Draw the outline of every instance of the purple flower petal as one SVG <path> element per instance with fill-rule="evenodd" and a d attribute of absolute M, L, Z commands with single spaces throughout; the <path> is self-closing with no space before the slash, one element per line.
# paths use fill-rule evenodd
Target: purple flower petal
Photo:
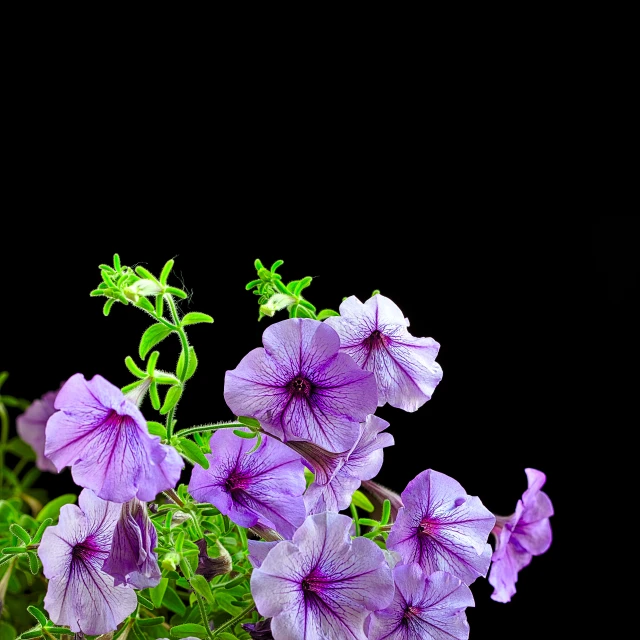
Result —
<path fill-rule="evenodd" d="M 73 480 L 80 486 L 91 489 L 102 499 L 123 503 L 135 497 L 144 501 L 153 500 L 161 491 L 175 487 L 184 463 L 173 447 L 162 445 L 158 436 L 151 436 L 148 432 L 145 420 L 137 406 L 125 399 L 119 389 L 97 374 L 89 382 L 80 374 L 74 374 L 62 387 L 55 401 L 56 412 L 47 421 L 45 455 L 60 469 L 71 465 Z"/>
<path fill-rule="evenodd" d="M 245 356 L 236 369 L 225 374 L 224 396 L 228 406 L 237 415 L 251 416 L 259 420 L 264 429 L 284 442 L 291 440 L 312 442 L 331 452 L 341 452 L 351 449 L 358 436 L 360 422 L 364 422 L 368 414 L 374 413 L 377 403 L 377 392 L 373 375 L 359 367 L 350 356 L 339 352 L 340 343 L 337 333 L 327 325 L 316 320 L 295 318 L 282 321 L 269 326 L 263 334 L 264 348 L 255 349 Z"/>
<path fill-rule="evenodd" d="M 353 296 L 342 302 L 339 309 L 340 315 L 327 318 L 324 322 L 334 328 L 340 336 L 341 351 L 350 355 L 363 368 L 374 373 L 378 391 L 378 407 L 387 404 L 412 413 L 430 399 L 443 374 L 440 366 L 435 360 L 441 345 L 431 338 L 415 338 L 408 331 L 409 322 L 394 302 L 378 293 L 364 303 Z"/>
<path fill-rule="evenodd" d="M 251 578 L 251 590 L 258 610 L 264 617 L 272 617 L 271 626 L 274 638 L 281 640 L 315 640 L 321 638 L 328 640 L 367 640 L 362 626 L 370 611 L 388 605 L 392 600 L 394 588 L 391 571 L 380 548 L 370 540 L 360 537 L 351 539 L 353 520 L 337 513 L 326 512 L 307 517 L 304 523 L 296 532 L 292 540 L 279 542 L 269 552 L 259 568 L 254 569 Z"/>
<path fill-rule="evenodd" d="M 259 568 L 262 564 L 267 555 L 272 548 L 279 544 L 279 541 L 267 541 L 247 540 L 249 553 L 248 558 L 254 568 Z"/>
<path fill-rule="evenodd" d="M 16 427 L 19 437 L 32 447 L 36 455 L 36 467 L 42 471 L 58 473 L 55 465 L 44 455 L 45 443 L 45 428 L 49 417 L 55 413 L 54 401 L 59 392 L 56 390 L 47 392 L 40 398 L 31 403 L 29 407 L 20 415 L 16 419 Z"/>
<path fill-rule="evenodd" d="M 440 570 L 446 571 L 458 577 L 468 585 L 487 573 L 491 559 L 492 548 L 486 541 L 495 523 L 495 516 L 483 506 L 478 497 L 468 495 L 456 480 L 439 472 L 428 469 L 409 482 L 401 497 L 404 507 L 399 509 L 397 518 L 387 540 L 387 549 L 399 551 L 405 563 L 417 562 L 428 574 Z"/>
<path fill-rule="evenodd" d="M 106 633 L 115 629 L 137 607 L 137 600 L 134 590 L 124 586 L 114 586 L 113 578 L 102 571 L 102 566 L 110 550 L 114 530 L 122 505 L 102 500 L 89 490 L 85 489 L 79 494 L 79 505 L 64 505 L 60 511 L 59 524 L 46 528 L 38 549 L 38 554 L 42 562 L 44 575 L 49 579 L 44 605 L 52 621 L 58 625 L 69 625 L 72 631 L 92 635 Z"/>
<path fill-rule="evenodd" d="M 275 439 L 264 437 L 259 448 L 249 455 L 256 441 L 238 437 L 229 429 L 221 429 L 213 434 L 210 440 L 211 454 L 205 455 L 211 464 L 207 471 L 198 465 L 193 468 L 188 490 L 196 500 L 211 503 L 234 522 L 244 527 L 250 527 L 259 522 L 263 525 L 274 529 L 289 539 L 306 516 L 302 495 L 305 489 L 304 469 L 300 456 Z"/>
<path fill-rule="evenodd" d="M 469 636 L 469 627 L 466 617 L 466 608 L 475 604 L 469 587 L 456 577 L 446 572 L 437 571 L 429 575 L 425 574 L 418 564 L 413 563 L 397 565 L 393 572 L 396 588 L 393 601 L 389 607 L 374 612 L 371 616 L 368 634 L 369 640 L 467 640 Z"/>

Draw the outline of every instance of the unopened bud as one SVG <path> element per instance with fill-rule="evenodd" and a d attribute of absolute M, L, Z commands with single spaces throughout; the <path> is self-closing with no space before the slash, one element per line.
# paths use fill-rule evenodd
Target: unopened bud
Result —
<path fill-rule="evenodd" d="M 131 285 L 123 290 L 125 296 L 134 303 L 138 301 L 141 296 L 151 296 L 161 294 L 163 290 L 162 286 L 152 280 L 146 279 L 142 279 L 135 282 Z"/>
<path fill-rule="evenodd" d="M 162 559 L 161 564 L 163 569 L 167 570 L 171 570 L 175 571 L 180 562 L 181 558 L 180 554 L 176 552 L 168 552 Z"/>

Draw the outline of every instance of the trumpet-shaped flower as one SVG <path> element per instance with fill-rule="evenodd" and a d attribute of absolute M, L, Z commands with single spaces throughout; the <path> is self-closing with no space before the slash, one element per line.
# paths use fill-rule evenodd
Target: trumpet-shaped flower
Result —
<path fill-rule="evenodd" d="M 225 372 L 224 397 L 230 409 L 237 415 L 251 416 L 259 420 L 263 429 L 284 442 L 291 440 L 312 442 L 331 452 L 349 451 L 359 436 L 359 423 L 365 421 L 367 416 L 375 411 L 378 401 L 375 378 L 372 373 L 364 370 L 346 353 L 340 353 L 340 340 L 336 331 L 324 323 L 316 320 L 296 318 L 281 321 L 270 326 L 263 333 L 263 348 L 257 348 L 248 353 L 234 370 Z"/>
<path fill-rule="evenodd" d="M 280 640 L 366 640 L 363 624 L 371 611 L 385 607 L 393 600 L 394 586 L 391 570 L 381 549 L 371 540 L 361 537 L 351 538 L 354 522 L 346 516 L 330 512 L 308 516 L 290 541 L 279 541 L 268 553 L 259 568 L 253 570 L 251 578 L 251 591 L 258 610 L 262 616 L 271 617 L 272 636 Z"/>
<path fill-rule="evenodd" d="M 255 444 L 255 440 L 238 437 L 229 429 L 220 429 L 211 436 L 210 445 L 212 453 L 205 456 L 211 464 L 207 470 L 198 465 L 194 466 L 189 485 L 189 492 L 198 501 L 211 503 L 238 525 L 245 527 L 251 527 L 258 523 L 274 529 L 286 538 L 290 538 L 302 523 L 306 514 L 302 495 L 305 489 L 304 468 L 300 456 L 277 440 L 265 437 L 256 451 L 249 453 Z"/>
<path fill-rule="evenodd" d="M 393 301 L 377 293 L 363 304 L 355 295 L 348 298 L 339 306 L 340 316 L 330 316 L 324 322 L 335 329 L 340 337 L 341 351 L 351 356 L 363 368 L 374 373 L 378 391 L 378 407 L 388 403 L 392 406 L 413 413 L 430 399 L 443 374 L 441 366 L 435 360 L 441 345 L 431 338 L 416 338 L 408 332 L 409 321 Z"/>
<path fill-rule="evenodd" d="M 137 598 L 134 590 L 126 586 L 115 586 L 113 577 L 104 572 L 102 568 L 111 548 L 113 534 L 123 505 L 99 499 L 90 489 L 84 489 L 79 496 L 79 506 L 72 504 L 61 507 L 58 525 L 47 527 L 38 548 L 38 554 L 42 562 L 44 574 L 49 582 L 44 604 L 52 621 L 58 625 L 69 625 L 72 631 L 92 635 L 106 633 L 115 629 L 137 606 Z"/>
<path fill-rule="evenodd" d="M 161 577 L 161 573 L 158 563 L 157 554 L 153 551 L 158 545 L 157 532 L 148 515 L 145 503 L 135 498 L 121 505 L 121 512 L 114 532 L 112 545 L 109 554 L 103 566 L 103 571 L 115 577 L 115 585 L 129 584 L 138 589 L 157 586 Z"/>
<path fill-rule="evenodd" d="M 497 516 L 495 526 L 492 530 L 496 543 L 488 579 L 494 590 L 491 599 L 500 602 L 508 602 L 515 593 L 518 572 L 531 563 L 532 557 L 545 553 L 550 547 L 552 540 L 552 533 L 549 519 L 554 513 L 553 505 L 548 495 L 540 489 L 546 481 L 545 474 L 535 469 L 525 469 L 529 486 L 516 505 L 516 512 L 508 517 Z"/>
<path fill-rule="evenodd" d="M 459 578 L 468 585 L 488 572 L 492 551 L 487 539 L 495 523 L 495 516 L 485 508 L 478 497 L 468 495 L 459 483 L 451 477 L 428 468 L 410 481 L 400 497 L 404 506 L 400 508 L 387 540 L 387 548 L 399 552 L 406 564 L 416 562 L 428 573 L 446 571 Z"/>
<path fill-rule="evenodd" d="M 45 454 L 59 470 L 71 465 L 72 477 L 77 485 L 91 489 L 102 499 L 122 503 L 135 497 L 143 501 L 153 500 L 159 492 L 175 487 L 184 463 L 174 448 L 160 443 L 160 438 L 149 434 L 145 419 L 136 405 L 125 398 L 122 391 L 97 374 L 89 382 L 79 373 L 72 376 L 62 387 L 55 401 L 56 412 L 47 420 Z"/>

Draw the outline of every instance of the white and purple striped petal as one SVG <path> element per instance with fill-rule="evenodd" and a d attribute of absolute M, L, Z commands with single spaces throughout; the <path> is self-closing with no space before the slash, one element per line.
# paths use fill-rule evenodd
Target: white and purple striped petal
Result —
<path fill-rule="evenodd" d="M 387 404 L 412 413 L 429 400 L 443 375 L 441 366 L 435 361 L 440 345 L 431 338 L 415 338 L 408 331 L 409 322 L 395 303 L 378 293 L 363 303 L 355 295 L 342 302 L 339 309 L 341 316 L 332 316 L 323 321 L 339 333 L 341 345 L 340 350 L 350 355 L 363 368 L 374 373 L 378 391 L 378 407 Z"/>
<path fill-rule="evenodd" d="M 330 326 L 316 320 L 295 318 L 282 321 L 269 326 L 263 334 L 264 348 L 256 348 L 244 357 L 235 370 L 225 372 L 224 397 L 230 409 L 237 415 L 251 416 L 259 420 L 264 430 L 285 442 L 292 440 L 312 442 L 331 452 L 342 452 L 351 449 L 359 434 L 359 423 L 376 410 L 378 399 L 374 375 L 357 365 L 349 355 L 339 352 L 340 342 L 338 335 Z"/>
<path fill-rule="evenodd" d="M 119 389 L 97 374 L 89 382 L 79 373 L 72 376 L 62 387 L 55 400 L 56 412 L 47 420 L 45 454 L 60 470 L 70 465 L 74 482 L 80 486 L 91 489 L 102 499 L 122 503 L 135 497 L 144 501 L 153 500 L 160 492 L 174 487 L 179 479 L 184 463 L 174 448 L 160 443 L 160 438 L 149 434 L 145 419 L 137 406 L 125 398 Z"/>
<path fill-rule="evenodd" d="M 428 573 L 441 570 L 449 572 L 469 585 L 479 577 L 486 575 L 491 561 L 492 548 L 487 539 L 495 523 L 495 516 L 485 508 L 478 497 L 467 495 L 462 486 L 454 479 L 437 471 L 427 469 L 410 481 L 401 495 L 403 506 L 399 511 L 387 540 L 387 548 L 399 552 L 405 564 L 416 562 Z"/>

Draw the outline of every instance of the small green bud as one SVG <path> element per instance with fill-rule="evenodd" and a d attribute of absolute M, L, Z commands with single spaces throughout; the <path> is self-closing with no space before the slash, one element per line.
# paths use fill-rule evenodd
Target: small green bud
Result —
<path fill-rule="evenodd" d="M 296 298 L 292 297 L 292 296 L 280 293 L 273 294 L 266 303 L 260 306 L 260 312 L 268 317 L 272 317 L 278 311 L 290 306 L 296 302 Z"/>
<path fill-rule="evenodd" d="M 166 570 L 171 570 L 175 571 L 179 565 L 181 558 L 180 554 L 172 551 L 167 553 L 162 559 L 161 564 L 162 568 Z"/>
<path fill-rule="evenodd" d="M 158 283 L 148 279 L 140 279 L 124 289 L 123 292 L 126 297 L 133 302 L 137 302 L 141 296 L 153 296 L 161 294 L 163 292 L 163 288 Z"/>

